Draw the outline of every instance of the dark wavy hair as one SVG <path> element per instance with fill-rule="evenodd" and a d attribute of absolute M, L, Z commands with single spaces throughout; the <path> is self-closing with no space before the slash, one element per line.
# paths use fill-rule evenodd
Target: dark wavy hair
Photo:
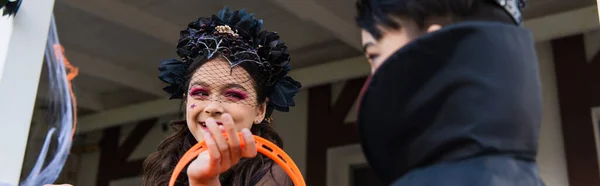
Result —
<path fill-rule="evenodd" d="M 423 29 L 432 24 L 439 24 L 443 26 L 465 21 L 491 21 L 509 24 L 521 24 L 521 10 L 525 5 L 525 0 L 507 1 L 504 6 L 500 6 L 498 0 L 357 0 L 356 5 L 356 9 L 358 14 L 355 19 L 357 25 L 361 28 L 366 30 L 376 38 L 381 38 L 381 31 L 376 27 L 378 25 L 390 28 L 397 29 L 401 27 L 392 17 L 408 18 L 416 23 L 419 29 Z M 437 20 L 431 22 L 432 17 L 443 17 L 448 19 L 442 20 Z"/>
<path fill-rule="evenodd" d="M 261 31 L 263 21 L 254 19 L 253 15 L 247 13 L 243 10 L 233 11 L 227 8 L 220 11 L 218 16 L 214 15 L 210 18 L 201 18 L 189 24 L 187 28 L 182 31 L 177 48 L 177 53 L 183 60 L 168 60 L 161 63 L 159 78 L 170 85 L 163 89 L 171 94 L 171 99 L 178 99 L 183 98 L 194 72 L 209 61 L 219 58 L 225 58 L 233 66 L 240 66 L 250 74 L 257 93 L 256 97 L 259 104 L 266 104 L 266 117 L 260 124 L 253 124 L 250 130 L 253 134 L 265 138 L 283 149 L 283 143 L 280 136 L 272 128 L 269 118 L 273 110 L 288 111 L 290 106 L 295 106 L 293 98 L 302 85 L 287 75 L 291 68 L 289 63 L 290 58 L 286 51 L 287 47 L 275 32 Z M 158 151 L 150 155 L 144 162 L 142 179 L 143 186 L 168 185 L 173 169 L 185 152 L 197 143 L 188 128 L 185 119 L 171 123 L 175 133 L 169 137 L 159 145 Z M 255 185 L 270 172 L 274 162 L 263 154 L 259 154 L 254 158 L 243 158 L 229 170 L 220 175 L 221 184 L 238 186 L 247 185 Z M 218 34 L 215 27 L 226 25 L 239 33 Z M 176 185 L 188 185 L 188 179 L 185 170 L 178 177 Z"/>

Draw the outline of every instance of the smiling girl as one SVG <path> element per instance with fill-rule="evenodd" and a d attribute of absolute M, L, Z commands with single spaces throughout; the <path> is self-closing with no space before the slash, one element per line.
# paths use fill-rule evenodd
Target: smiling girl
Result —
<path fill-rule="evenodd" d="M 163 62 L 159 68 L 161 72 L 160 79 L 169 84 L 164 90 L 170 93 L 172 98 L 182 98 L 185 104 L 185 120 L 173 123 L 175 133 L 160 144 L 159 149 L 145 160 L 143 171 L 143 185 L 149 186 L 166 185 L 176 164 L 186 151 L 199 141 L 205 140 L 208 150 L 199 155 L 178 178 L 177 185 L 292 185 L 291 181 L 282 169 L 266 156 L 258 154 L 252 135 L 260 136 L 282 147 L 282 141 L 278 134 L 271 128 L 271 114 L 273 110 L 288 111 L 290 106 L 294 106 L 293 98 L 300 88 L 301 84 L 286 75 L 291 69 L 289 62 L 290 58 L 286 51 L 287 47 L 275 32 L 261 31 L 262 20 L 256 20 L 253 15 L 243 11 L 232 11 L 226 8 L 210 18 L 201 18 L 189 24 L 186 30 L 182 30 L 176 52 L 183 60 L 170 60 Z M 243 133 L 242 138 L 238 137 L 237 132 Z M 241 147 L 242 141 L 249 145 Z"/>

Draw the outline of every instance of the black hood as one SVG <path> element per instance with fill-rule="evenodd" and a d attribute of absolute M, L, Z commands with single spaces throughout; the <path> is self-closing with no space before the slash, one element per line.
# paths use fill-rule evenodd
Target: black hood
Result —
<path fill-rule="evenodd" d="M 538 147 L 538 139 L 541 116 L 541 97 L 537 59 L 533 40 L 530 32 L 520 27 L 500 23 L 470 22 L 447 26 L 440 30 L 420 37 L 399 50 L 384 62 L 372 76 L 367 80 L 359 102 L 358 126 L 363 150 L 368 161 L 376 173 L 386 185 L 412 170 L 441 162 L 459 160 L 488 155 L 504 155 L 534 162 Z"/>

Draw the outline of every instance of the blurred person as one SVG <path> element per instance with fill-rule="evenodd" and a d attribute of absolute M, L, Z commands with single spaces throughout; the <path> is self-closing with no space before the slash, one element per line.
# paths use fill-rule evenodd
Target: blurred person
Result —
<path fill-rule="evenodd" d="M 541 115 L 541 94 L 537 58 L 532 33 L 520 26 L 522 22 L 521 11 L 525 4 L 523 0 L 358 0 L 357 5 L 358 14 L 356 21 L 361 30 L 363 47 L 372 72 L 363 89 L 359 103 L 358 125 L 363 151 L 369 164 L 382 182 L 387 185 L 417 186 L 543 186 L 536 161 Z"/>

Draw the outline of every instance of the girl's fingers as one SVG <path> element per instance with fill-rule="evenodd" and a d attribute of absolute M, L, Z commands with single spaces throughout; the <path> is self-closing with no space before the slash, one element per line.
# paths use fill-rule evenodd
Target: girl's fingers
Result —
<path fill-rule="evenodd" d="M 220 152 L 217 145 L 210 132 L 204 132 L 204 140 L 209 152 L 210 160 L 210 162 L 209 160 L 210 167 L 214 167 L 219 168 L 221 163 L 221 157 Z"/>
<path fill-rule="evenodd" d="M 230 161 L 231 165 L 233 165 L 237 163 L 241 157 L 241 151 L 240 140 L 239 138 L 232 119 L 230 115 L 229 114 L 225 114 L 223 115 L 222 116 L 222 122 L 228 137 L 227 140 L 229 144 Z"/>
<path fill-rule="evenodd" d="M 256 156 L 257 154 L 257 150 L 256 143 L 252 134 L 249 129 L 245 128 L 241 130 L 245 145 L 245 146 L 242 151 L 242 156 L 248 158 L 252 158 Z"/>
<path fill-rule="evenodd" d="M 220 127 L 214 119 L 210 118 L 205 121 L 206 126 L 208 127 L 211 134 L 214 138 L 216 144 L 220 153 L 221 158 L 220 156 L 221 166 L 224 167 L 228 167 L 231 165 L 230 162 L 230 153 L 229 151 L 230 147 L 222 133 Z"/>

